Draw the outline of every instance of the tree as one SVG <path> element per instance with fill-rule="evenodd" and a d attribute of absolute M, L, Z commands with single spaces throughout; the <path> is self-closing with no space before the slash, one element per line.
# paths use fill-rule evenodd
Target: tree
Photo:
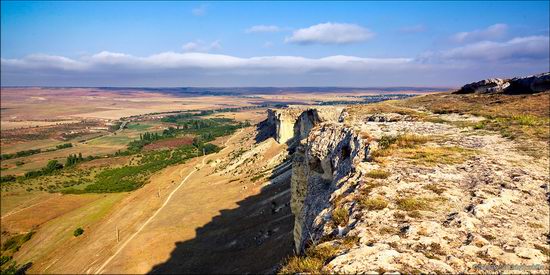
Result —
<path fill-rule="evenodd" d="M 76 229 L 73 233 L 74 236 L 77 237 L 83 234 L 84 232 L 84 230 L 80 227 Z"/>
<path fill-rule="evenodd" d="M 64 168 L 63 167 L 63 165 L 56 160 L 50 160 L 47 164 L 45 168 L 45 172 L 51 172 L 56 170 Z"/>

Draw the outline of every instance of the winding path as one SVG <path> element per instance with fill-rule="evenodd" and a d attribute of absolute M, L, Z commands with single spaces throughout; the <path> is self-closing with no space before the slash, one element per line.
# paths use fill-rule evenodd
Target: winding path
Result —
<path fill-rule="evenodd" d="M 164 202 L 161 207 L 156 210 L 151 217 L 150 217 L 141 225 L 137 231 L 133 233 L 130 237 L 123 242 L 113 255 L 110 256 L 99 268 L 95 274 L 101 274 L 106 266 L 126 247 L 128 243 L 136 237 L 164 208 L 170 201 L 172 197 L 187 180 L 197 171 L 203 168 L 206 164 L 206 162 L 210 155 L 206 155 L 203 159 L 200 165 L 193 167 L 197 169 L 194 169 L 187 174 L 187 175 L 171 193 L 168 196 Z M 224 147 L 225 147 L 222 151 L 226 149 L 229 142 L 234 138 L 241 134 L 244 130 L 244 127 L 236 134 L 231 137 L 224 143 Z"/>

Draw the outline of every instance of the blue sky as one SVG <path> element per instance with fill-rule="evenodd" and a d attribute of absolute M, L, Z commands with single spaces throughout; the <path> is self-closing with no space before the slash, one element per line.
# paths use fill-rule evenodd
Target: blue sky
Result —
<path fill-rule="evenodd" d="M 525 2 L 252 2 L 19 2 L 1 1 L 1 31 L 2 85 L 93 86 L 412 86 L 454 86 L 486 77 L 507 77 L 549 71 L 549 1 Z"/>

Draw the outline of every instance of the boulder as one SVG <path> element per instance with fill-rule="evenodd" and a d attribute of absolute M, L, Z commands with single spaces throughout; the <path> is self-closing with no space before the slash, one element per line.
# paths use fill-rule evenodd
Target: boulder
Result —
<path fill-rule="evenodd" d="M 489 93 L 523 94 L 528 94 L 540 92 L 550 91 L 550 73 L 543 73 L 541 74 L 518 78 L 508 79 L 492 78 L 479 81 L 464 85 L 462 88 L 454 93 L 459 94 L 465 94 L 476 93 L 480 94 Z"/>
<path fill-rule="evenodd" d="M 459 91 L 455 92 L 459 94 L 478 93 L 498 93 L 503 91 L 511 85 L 507 80 L 498 78 L 491 78 L 464 85 Z"/>

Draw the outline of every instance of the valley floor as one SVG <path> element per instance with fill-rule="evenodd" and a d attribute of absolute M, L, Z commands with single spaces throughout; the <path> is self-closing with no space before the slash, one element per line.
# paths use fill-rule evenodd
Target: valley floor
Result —
<path fill-rule="evenodd" d="M 290 198 L 288 173 L 279 178 L 277 184 L 265 185 L 270 173 L 284 158 L 286 147 L 278 144 L 271 139 L 258 146 L 254 144 L 254 129 L 246 128 L 225 141 L 226 148 L 218 153 L 194 159 L 185 164 L 168 168 L 153 177 L 150 183 L 131 193 L 91 195 L 93 202 L 68 213 L 59 213 L 60 217 L 41 225 L 39 230 L 17 254 L 18 262 L 34 262 L 29 273 L 107 273 L 188 272 L 208 271 L 213 272 L 270 272 L 281 260 L 292 252 L 292 217 L 288 204 Z M 227 170 L 229 166 L 244 159 L 235 153 L 243 148 L 257 151 L 255 155 L 249 154 L 245 164 L 238 164 L 238 169 Z M 52 208 L 56 197 L 31 206 L 23 211 L 38 211 Z M 73 237 L 74 224 L 81 224 L 86 233 L 77 238 Z M 252 181 L 258 171 L 265 171 L 266 177 Z M 8 223 L 8 218 L 17 219 L 17 212 L 2 221 Z M 117 242 L 117 228 L 119 232 L 119 241 Z M 265 260 L 258 261 L 258 256 Z"/>

